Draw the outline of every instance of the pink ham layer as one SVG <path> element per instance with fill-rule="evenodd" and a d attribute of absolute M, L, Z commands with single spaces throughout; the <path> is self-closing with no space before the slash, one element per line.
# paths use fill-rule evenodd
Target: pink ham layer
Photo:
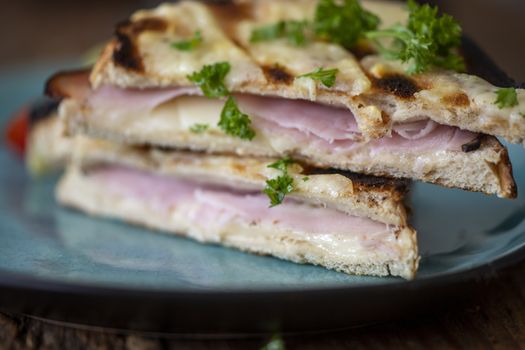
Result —
<path fill-rule="evenodd" d="M 349 110 L 319 104 L 308 101 L 244 95 L 237 98 L 242 111 L 257 118 L 252 118 L 254 125 L 270 134 L 279 134 L 290 137 L 299 142 L 314 143 L 319 147 L 327 150 L 342 151 L 349 151 L 357 147 L 361 147 L 365 144 L 355 140 L 360 134 L 355 118 Z M 417 151 L 461 150 L 461 146 L 473 140 L 477 134 L 454 127 L 445 125 L 440 125 L 429 119 L 394 125 L 392 134 L 379 139 L 375 139 L 366 143 L 366 147 L 374 151 L 388 150 Z"/>
<path fill-rule="evenodd" d="M 356 147 L 362 147 L 365 143 L 356 141 L 360 134 L 355 118 L 348 109 L 327 106 L 308 101 L 249 95 L 236 95 L 241 110 L 252 118 L 253 125 L 270 136 L 279 135 L 290 138 L 297 142 L 312 143 L 326 150 L 341 151 L 348 151 Z M 365 145 L 375 151 L 380 151 L 384 149 L 406 151 L 461 150 L 461 146 L 473 140 L 477 134 L 454 127 L 438 124 L 428 119 L 398 125 L 394 125 L 392 135 L 370 141 Z M 195 87 L 186 87 L 142 90 L 132 89 L 127 90 L 109 86 L 103 86 L 87 96 L 87 102 L 94 110 L 119 111 L 112 116 L 125 116 L 127 112 L 135 113 L 141 112 L 146 114 L 158 106 L 177 97 L 187 95 L 201 95 L 200 90 Z"/>
<path fill-rule="evenodd" d="M 137 200 L 153 210 L 168 214 L 171 208 L 177 207 L 181 210 L 188 210 L 186 217 L 193 221 L 200 226 L 209 224 L 212 228 L 230 223 L 239 222 L 248 225 L 255 222 L 267 227 L 272 225 L 291 230 L 297 233 L 347 235 L 351 234 L 361 237 L 367 246 L 380 243 L 380 239 L 393 235 L 392 229 L 388 225 L 365 218 L 351 216 L 337 210 L 323 207 L 315 207 L 289 199 L 279 206 L 269 208 L 269 199 L 264 194 L 256 192 L 240 192 L 225 188 L 159 175 L 121 166 L 109 165 L 93 169 L 86 175 L 107 193 Z"/>

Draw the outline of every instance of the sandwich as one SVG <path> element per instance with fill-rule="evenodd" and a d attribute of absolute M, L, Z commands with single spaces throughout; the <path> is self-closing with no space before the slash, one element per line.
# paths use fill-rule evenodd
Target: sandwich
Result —
<path fill-rule="evenodd" d="M 151 10 L 140 10 L 120 24 L 91 71 L 60 72 L 49 79 L 45 89 L 49 97 L 61 99 L 58 116 L 67 136 L 74 138 L 70 163 L 56 190 L 58 202 L 94 215 L 115 218 L 155 229 L 260 254 L 266 254 L 296 262 L 315 264 L 347 273 L 413 278 L 418 264 L 416 233 L 409 223 L 404 203 L 407 181 L 416 180 L 513 199 L 517 193 L 507 150 L 496 137 L 521 144 L 525 138 L 525 90 L 499 87 L 466 72 L 469 68 L 459 51 L 461 28 L 450 16 L 438 14 L 437 8 L 408 1 L 408 12 L 398 5 L 354 0 L 255 0 L 216 5 L 189 0 L 165 4 Z"/>
<path fill-rule="evenodd" d="M 499 88 L 478 77 L 459 72 L 466 66 L 457 51 L 461 30 L 450 17 L 439 17 L 436 9 L 409 1 L 409 12 L 398 11 L 408 24 L 385 29 L 379 27 L 380 20 L 388 24 L 392 5 L 379 6 L 380 2 L 369 2 L 321 0 L 240 1 L 227 5 L 208 5 L 194 1 L 165 4 L 151 10 L 139 11 L 117 26 L 114 39 L 109 42 L 90 75 L 69 73 L 56 75 L 47 84 L 47 94 L 63 99 L 60 112 L 68 134 L 82 134 L 126 144 L 270 158 L 289 157 L 313 167 L 337 169 L 370 175 L 412 179 L 514 199 L 517 192 L 507 151 L 495 136 L 511 142 L 523 142 L 525 135 L 525 90 Z M 426 20 L 433 29 L 424 52 L 408 44 L 410 36 L 421 39 L 420 22 Z M 393 35 L 396 45 L 388 49 L 381 39 Z M 354 16 L 353 22 L 344 16 Z"/>
<path fill-rule="evenodd" d="M 407 188 L 407 181 L 373 178 L 356 174 L 311 168 L 295 162 L 291 163 L 265 158 L 241 158 L 229 155 L 212 155 L 147 147 L 135 147 L 79 136 L 74 141 L 72 160 L 57 188 L 57 199 L 61 204 L 81 210 L 92 215 L 114 218 L 160 231 L 182 235 L 204 242 L 218 244 L 258 254 L 269 255 L 298 263 L 309 263 L 351 274 L 362 274 L 380 276 L 398 276 L 408 279 L 414 278 L 418 263 L 416 231 L 407 224 L 407 216 L 403 201 Z M 267 182 L 284 177 L 291 179 L 295 191 L 273 209 L 262 191 Z"/>
<path fill-rule="evenodd" d="M 214 155 L 141 146 L 132 146 L 84 136 L 66 137 L 63 133 L 63 126 L 56 113 L 56 102 L 47 100 L 33 106 L 26 158 L 29 170 L 35 176 L 68 166 L 57 188 L 57 200 L 62 204 L 96 216 L 114 218 L 164 232 L 182 235 L 204 242 L 224 245 L 253 253 L 269 255 L 296 262 L 315 264 L 347 273 L 381 276 L 399 276 L 410 280 L 415 276 L 419 260 L 415 230 L 409 225 L 404 203 L 409 181 L 385 179 L 330 169 L 317 169 L 306 165 L 266 158 Z M 275 208 L 269 208 L 269 199 L 262 192 L 268 181 L 289 178 L 294 190 L 286 200 Z"/>

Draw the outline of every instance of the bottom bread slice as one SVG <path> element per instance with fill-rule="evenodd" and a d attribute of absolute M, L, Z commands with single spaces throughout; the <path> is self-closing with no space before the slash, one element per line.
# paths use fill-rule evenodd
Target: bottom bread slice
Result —
<path fill-rule="evenodd" d="M 319 207 L 290 200 L 275 208 L 267 208 L 267 200 L 258 202 L 257 195 L 235 192 L 227 193 L 225 189 L 202 185 L 125 167 L 108 165 L 85 171 L 72 164 L 58 185 L 57 198 L 60 203 L 80 210 L 92 215 L 114 218 L 153 229 L 189 237 L 202 242 L 215 243 L 253 253 L 273 256 L 298 263 L 310 263 L 350 274 L 385 276 L 391 275 L 411 279 L 415 276 L 419 260 L 415 231 L 409 227 L 397 227 L 377 222 L 367 218 L 354 217 L 331 208 Z"/>

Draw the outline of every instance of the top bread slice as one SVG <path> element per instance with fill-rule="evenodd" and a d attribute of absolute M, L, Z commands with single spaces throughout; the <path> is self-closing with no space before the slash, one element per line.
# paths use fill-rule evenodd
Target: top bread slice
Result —
<path fill-rule="evenodd" d="M 109 42 L 91 74 L 93 88 L 108 84 L 126 88 L 143 88 L 192 85 L 186 76 L 201 69 L 203 65 L 226 61 L 233 67 L 224 82 L 230 91 L 308 100 L 350 108 L 355 116 L 361 131 L 366 137 L 377 138 L 388 134 L 395 123 L 426 118 L 430 118 L 438 123 L 456 126 L 463 129 L 502 137 L 511 142 L 520 143 L 525 139 L 525 90 L 517 89 L 518 106 L 500 109 L 495 103 L 497 87 L 478 77 L 442 70 L 434 70 L 424 74 L 407 75 L 403 66 L 374 55 L 365 55 L 361 52 L 352 53 L 336 44 L 309 39 L 305 46 L 297 47 L 282 39 L 258 43 L 249 42 L 252 29 L 281 20 L 312 18 L 317 0 L 266 0 L 262 1 L 244 1 L 239 4 L 221 5 L 207 5 L 192 1 L 183 1 L 176 4 L 165 4 L 151 10 L 138 11 L 127 21 L 120 23 L 117 27 L 114 39 Z M 406 16 L 401 5 L 375 1 L 364 1 L 363 5 L 371 9 L 382 18 L 384 24 L 400 21 Z M 328 88 L 308 78 L 298 77 L 319 68 L 339 68 L 335 86 Z M 175 50 L 170 44 L 191 37 L 197 30 L 202 32 L 203 43 L 191 52 Z"/>

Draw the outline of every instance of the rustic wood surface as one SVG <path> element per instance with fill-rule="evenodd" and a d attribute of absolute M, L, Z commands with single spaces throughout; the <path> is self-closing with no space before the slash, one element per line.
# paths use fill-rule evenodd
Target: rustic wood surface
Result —
<path fill-rule="evenodd" d="M 411 315 L 409 319 L 367 327 L 314 335 L 305 335 L 283 336 L 285 348 L 306 350 L 313 349 L 383 349 L 392 348 L 415 349 L 438 349 L 449 348 L 472 349 L 525 349 L 525 262 L 505 271 L 495 280 L 487 285 L 480 286 L 479 291 L 471 300 L 459 306 L 418 316 Z M 269 336 L 246 339 L 190 339 L 149 337 L 136 334 L 118 334 L 101 331 L 78 329 L 53 324 L 23 316 L 0 314 L 0 349 L 130 349 L 145 350 L 170 349 L 259 349 L 267 343 Z"/>

